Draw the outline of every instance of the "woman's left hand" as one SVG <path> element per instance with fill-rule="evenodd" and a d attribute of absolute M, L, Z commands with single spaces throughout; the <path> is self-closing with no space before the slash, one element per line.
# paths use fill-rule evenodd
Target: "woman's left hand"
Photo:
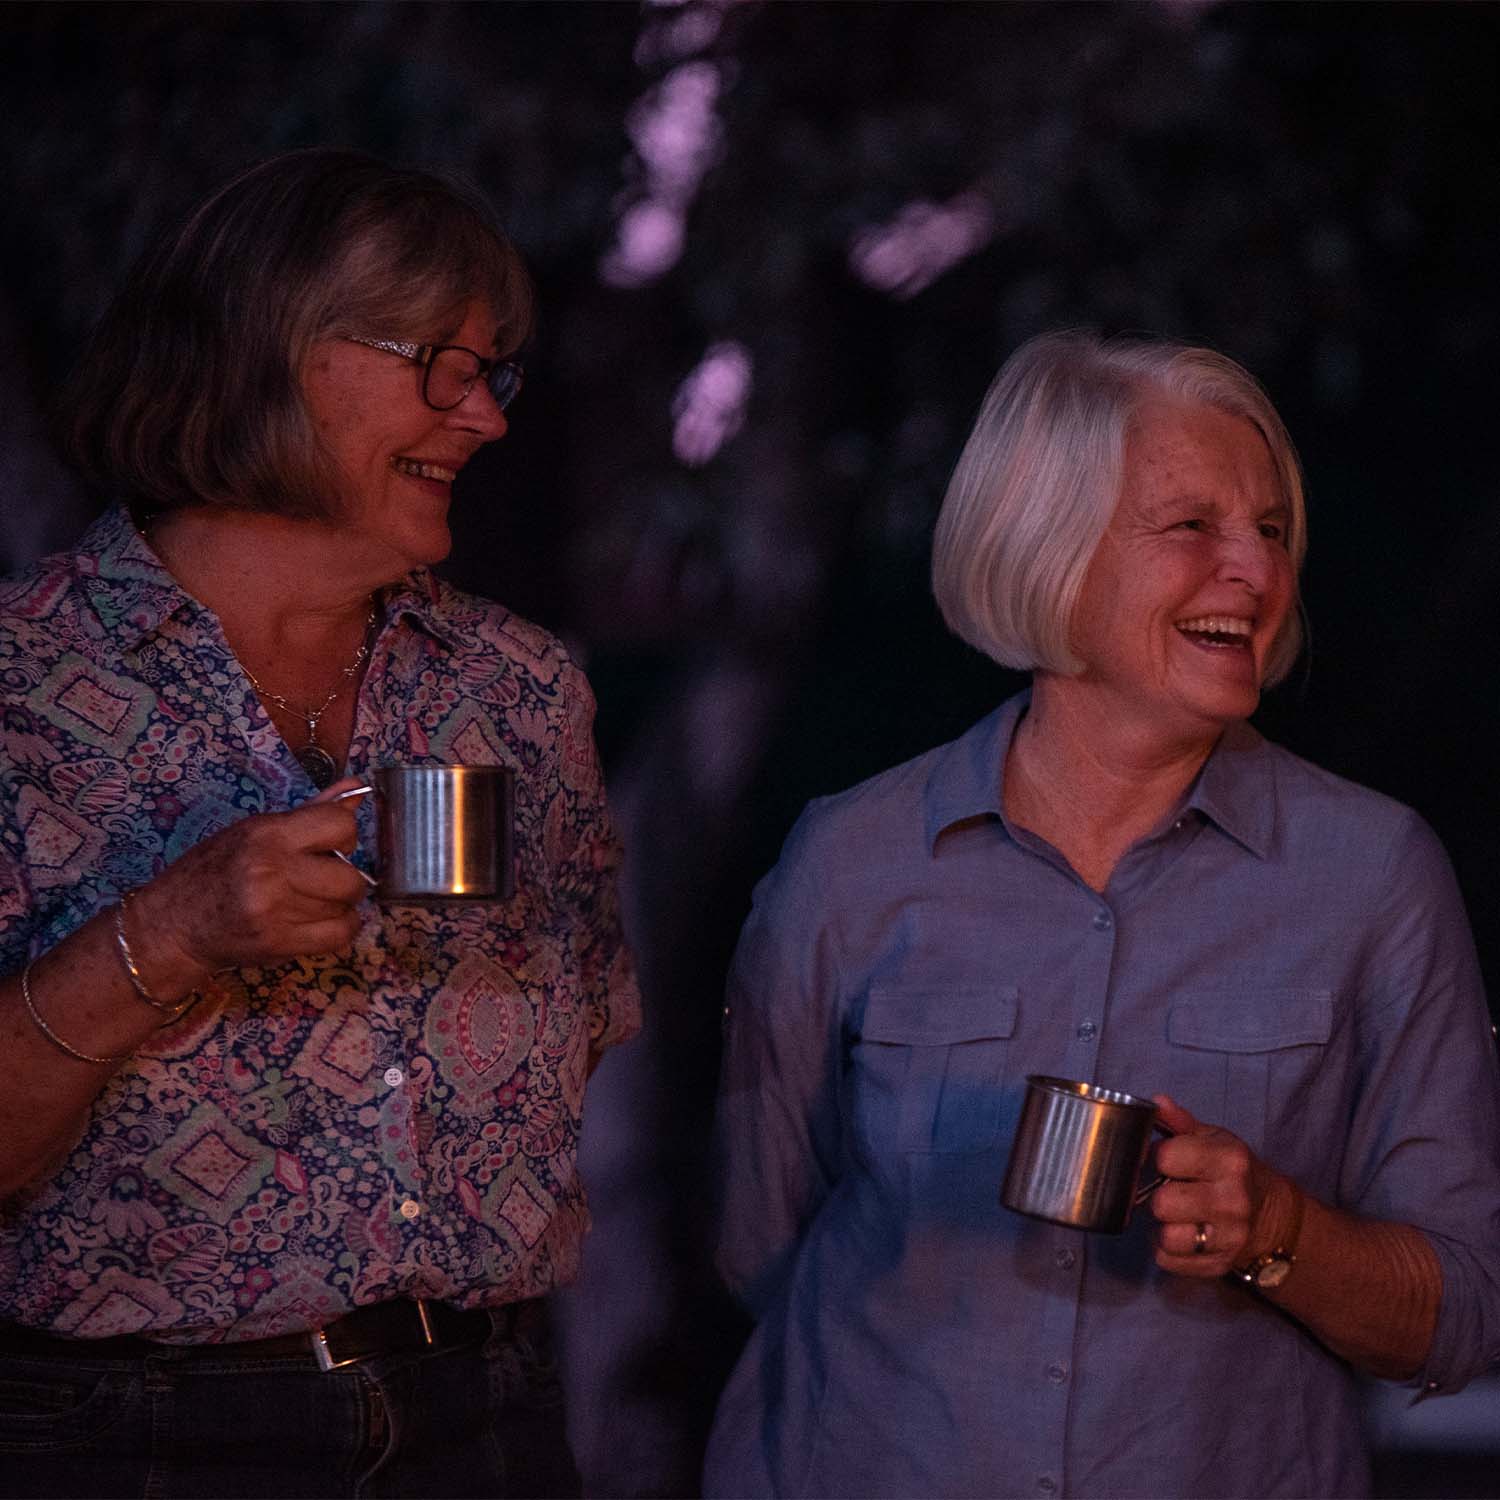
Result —
<path fill-rule="evenodd" d="M 1203 1124 L 1168 1096 L 1156 1094 L 1160 1123 L 1173 1133 L 1156 1146 L 1156 1170 L 1167 1179 L 1150 1197 L 1156 1220 L 1156 1263 L 1171 1274 L 1210 1279 L 1254 1258 L 1256 1229 L 1277 1177 L 1238 1137 L 1222 1127 Z"/>

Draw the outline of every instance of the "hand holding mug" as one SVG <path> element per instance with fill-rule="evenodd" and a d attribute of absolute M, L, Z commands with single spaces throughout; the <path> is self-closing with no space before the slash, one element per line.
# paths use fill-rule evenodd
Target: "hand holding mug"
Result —
<path fill-rule="evenodd" d="M 339 791 L 354 784 L 345 781 L 289 812 L 256 814 L 238 820 L 193 846 L 132 896 L 133 941 L 146 974 L 170 975 L 185 988 L 195 987 L 209 973 L 246 964 L 273 964 L 311 954 L 341 952 L 351 945 L 360 923 L 356 908 L 369 892 L 361 873 L 327 854 L 355 848 L 357 827 L 353 804 L 340 800 Z"/>
<path fill-rule="evenodd" d="M 1240 1139 L 1225 1128 L 1204 1124 L 1167 1095 L 1154 1095 L 1161 1122 L 1173 1135 L 1156 1146 L 1156 1170 L 1166 1179 L 1152 1196 L 1151 1210 L 1156 1219 L 1156 1264 L 1172 1274 L 1211 1280 L 1248 1261 L 1261 1249 L 1255 1235 L 1278 1178 Z"/>

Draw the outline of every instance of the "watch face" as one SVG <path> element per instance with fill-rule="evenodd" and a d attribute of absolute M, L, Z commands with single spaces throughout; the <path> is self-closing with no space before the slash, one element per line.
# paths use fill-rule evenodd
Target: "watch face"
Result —
<path fill-rule="evenodd" d="M 1271 1289 L 1278 1287 L 1285 1281 L 1292 1267 L 1292 1263 L 1289 1259 L 1275 1257 L 1269 1259 L 1254 1272 L 1254 1283 L 1258 1288 Z"/>

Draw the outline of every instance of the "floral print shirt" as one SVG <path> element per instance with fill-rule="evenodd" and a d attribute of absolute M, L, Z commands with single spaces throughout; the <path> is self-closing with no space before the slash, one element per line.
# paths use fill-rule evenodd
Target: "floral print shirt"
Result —
<path fill-rule="evenodd" d="M 254 1339 L 321 1325 L 357 1305 L 416 1295 L 474 1308 L 535 1296 L 574 1277 L 589 1217 L 575 1162 L 585 1082 L 593 1058 L 639 1028 L 639 999 L 616 908 L 617 861 L 592 734 L 593 695 L 563 647 L 543 630 L 418 570 L 384 592 L 347 767 L 355 776 L 390 763 L 503 764 L 515 772 L 517 893 L 502 905 L 363 906 L 360 933 L 349 953 L 218 974 L 187 1014 L 155 1033 L 103 1088 L 75 1145 L 52 1175 L 0 1204 L 0 1318 L 80 1339 L 135 1333 L 175 1342 Z M 213 614 L 181 590 L 120 508 L 97 521 L 76 551 L 46 559 L 0 591 L 0 973 L 13 973 L 204 838 L 238 818 L 298 805 L 315 791 L 265 713 Z M 53 1018 L 66 1036 L 66 1000 L 48 997 Z M 371 809 L 361 804 L 362 846 L 369 846 Z"/>

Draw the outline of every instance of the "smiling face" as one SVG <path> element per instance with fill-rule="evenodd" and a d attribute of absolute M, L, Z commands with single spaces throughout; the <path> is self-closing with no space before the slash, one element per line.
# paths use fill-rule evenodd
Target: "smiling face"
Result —
<path fill-rule="evenodd" d="M 337 338 L 320 341 L 312 350 L 302 373 L 304 395 L 314 430 L 336 462 L 344 481 L 338 525 L 348 532 L 360 559 L 392 579 L 416 566 L 440 562 L 451 549 L 448 515 L 453 479 L 481 446 L 504 435 L 508 423 L 480 379 L 461 403 L 448 411 L 435 411 L 422 399 L 422 368 L 402 356 Z M 488 357 L 496 352 L 496 320 L 486 303 L 470 303 L 460 324 L 432 332 L 433 342 L 464 345 Z"/>
<path fill-rule="evenodd" d="M 1214 408 L 1149 397 L 1137 411 L 1127 438 L 1122 489 L 1113 517 L 1089 565 L 1073 620 L 1073 647 L 1085 670 L 1064 682 L 1074 695 L 1086 695 L 1101 723 L 1130 725 L 1170 743 L 1214 740 L 1228 723 L 1249 716 L 1257 706 L 1269 652 L 1295 601 L 1294 570 L 1285 545 L 1288 516 L 1268 446 L 1251 422 Z"/>

